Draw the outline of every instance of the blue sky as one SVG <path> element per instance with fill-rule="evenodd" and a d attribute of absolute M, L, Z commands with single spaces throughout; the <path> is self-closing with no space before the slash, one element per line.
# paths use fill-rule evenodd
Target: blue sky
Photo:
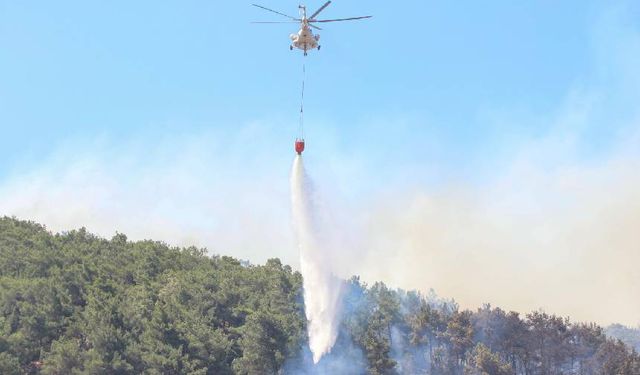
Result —
<path fill-rule="evenodd" d="M 487 302 L 521 311 L 542 308 L 586 320 L 640 324 L 640 286 L 637 226 L 640 221 L 640 37 L 640 4 L 636 1 L 411 1 L 397 2 L 336 0 L 322 15 L 327 18 L 372 15 L 372 20 L 327 24 L 321 33 L 322 50 L 305 57 L 288 49 L 292 25 L 253 25 L 250 20 L 280 20 L 276 16 L 241 2 L 187 1 L 0 1 L 0 214 L 36 220 L 57 231 L 83 226 L 106 237 L 120 230 L 135 239 L 154 238 L 176 244 L 205 246 L 212 251 L 258 262 L 276 256 L 295 266 L 299 259 L 290 228 L 289 174 L 297 130 L 302 62 L 307 68 L 305 161 L 345 246 L 342 275 L 361 274 L 365 280 L 383 280 L 394 286 L 436 291 L 471 308 Z M 295 15 L 298 2 L 274 0 L 261 4 Z"/>
<path fill-rule="evenodd" d="M 28 155 L 33 163 L 70 137 L 93 137 L 106 134 L 114 138 L 191 132 L 202 128 L 226 126 L 232 133 L 235 126 L 255 120 L 275 119 L 294 136 L 296 125 L 302 55 L 288 51 L 288 34 L 294 30 L 292 25 L 250 25 L 250 20 L 280 20 L 275 16 L 240 2 L 187 1 L 183 2 L 121 1 L 102 2 L 94 1 L 27 2 L 3 1 L 0 7 L 0 122 L 4 133 L 0 146 L 0 171 L 6 172 L 16 160 Z M 314 123 L 331 122 L 339 125 L 342 139 L 358 138 L 362 129 L 352 124 L 375 118 L 411 118 L 422 124 L 411 127 L 415 138 L 436 133 L 448 152 L 441 160 L 464 163 L 464 159 L 501 148 L 501 132 L 543 133 L 540 124 L 511 124 L 509 129 L 495 129 L 482 121 L 482 111 L 487 108 L 513 109 L 527 113 L 551 112 L 571 87 L 594 78 L 590 29 L 607 2 L 561 1 L 515 2 L 511 1 L 463 2 L 406 1 L 401 3 L 337 1 L 326 10 L 325 17 L 371 14 L 376 17 L 367 21 L 328 25 L 321 35 L 325 49 L 308 57 L 307 108 L 310 140 L 313 144 Z M 295 15 L 297 2 L 291 1 L 271 1 L 266 5 Z M 430 157 L 414 150 L 410 157 Z M 637 13 L 637 7 L 629 2 L 626 6 Z M 393 133 L 392 127 L 378 131 Z M 285 150 L 274 147 L 274 152 L 290 152 Z M 602 142 L 594 136 L 590 143 Z M 380 145 L 370 144 L 372 151 Z"/>

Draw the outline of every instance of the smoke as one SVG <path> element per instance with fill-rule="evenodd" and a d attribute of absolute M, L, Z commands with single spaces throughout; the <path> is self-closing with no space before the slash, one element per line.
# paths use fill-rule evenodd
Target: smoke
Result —
<path fill-rule="evenodd" d="M 428 182 L 389 191 L 365 203 L 368 214 L 360 236 L 367 255 L 357 271 L 367 281 L 382 280 L 394 286 L 425 291 L 432 287 L 441 295 L 454 298 L 465 308 L 475 308 L 487 302 L 505 309 L 526 312 L 539 308 L 580 321 L 592 321 L 604 325 L 617 322 L 636 327 L 640 322 L 640 173 L 640 113 L 636 104 L 640 99 L 640 30 L 632 12 L 617 7 L 599 15 L 592 32 L 594 63 L 591 78 L 577 77 L 580 83 L 569 89 L 564 99 L 548 112 L 523 113 L 519 110 L 488 108 L 482 110 L 483 127 L 496 130 L 496 149 L 486 151 L 481 155 L 466 153 L 467 162 L 480 176 L 445 179 L 450 173 L 430 170 L 439 163 L 427 163 L 411 172 Z M 397 160 L 390 150 L 383 156 L 390 160 Z M 499 162 L 484 160 L 493 157 Z"/>
<path fill-rule="evenodd" d="M 297 155 L 294 161 L 291 176 L 291 187 L 293 223 L 299 247 L 301 272 L 304 278 L 304 289 L 305 311 L 308 323 L 309 346 L 313 356 L 313 361 L 316 365 L 324 355 L 330 352 L 337 338 L 340 312 L 340 303 L 343 283 L 334 273 L 332 263 L 338 259 L 335 255 L 327 229 L 322 223 L 311 181 L 306 173 L 301 155 Z"/>
<path fill-rule="evenodd" d="M 298 257 L 291 231 L 289 177 L 290 143 L 278 140 L 286 138 L 287 132 L 267 123 L 240 124 L 233 132 L 225 131 L 223 126 L 186 133 L 133 134 L 126 139 L 110 136 L 70 139 L 54 147 L 54 151 L 44 155 L 34 164 L 22 162 L 6 175 L 0 176 L 0 214 L 39 222 L 53 231 L 66 231 L 82 227 L 101 236 L 109 237 L 120 231 L 133 240 L 153 239 L 177 246 L 207 247 L 211 254 L 223 254 L 261 264 L 270 258 L 278 258 L 298 269 Z M 278 146 L 285 152 L 273 153 Z"/>
<path fill-rule="evenodd" d="M 640 239 L 637 229 L 640 224 L 640 161 L 634 151 L 594 165 L 577 163 L 562 164 L 552 168 L 544 167 L 537 157 L 526 156 L 514 162 L 509 171 L 499 178 L 474 189 L 463 185 L 455 185 L 436 191 L 409 191 L 394 200 L 377 206 L 371 214 L 362 238 L 368 238 L 362 248 L 368 249 L 368 259 L 362 266 L 361 273 L 366 280 L 384 280 L 396 286 L 424 291 L 433 287 L 439 294 L 455 297 L 465 308 L 474 308 L 487 302 L 509 309 L 524 312 L 539 308 L 575 319 L 607 324 L 617 321 L 633 326 L 640 322 Z"/>
<path fill-rule="evenodd" d="M 339 374 L 362 374 L 366 373 L 366 359 L 361 349 L 355 345 L 344 331 L 340 331 L 335 345 L 332 351 L 323 356 L 319 363 L 314 363 L 313 354 L 308 347 L 304 347 L 301 351 L 299 356 L 286 362 L 283 369 L 283 374 L 310 375 Z"/>

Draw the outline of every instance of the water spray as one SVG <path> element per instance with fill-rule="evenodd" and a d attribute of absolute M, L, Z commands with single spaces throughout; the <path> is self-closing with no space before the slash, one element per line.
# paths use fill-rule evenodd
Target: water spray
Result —
<path fill-rule="evenodd" d="M 298 154 L 294 160 L 291 176 L 291 191 L 293 215 L 293 224 L 300 253 L 301 269 L 303 279 L 305 310 L 308 326 L 309 347 L 313 355 L 313 361 L 317 364 L 324 355 L 330 352 L 336 340 L 338 332 L 342 291 L 343 282 L 334 275 L 331 259 L 331 249 L 326 249 L 329 232 L 325 231 L 318 212 L 317 202 L 312 183 L 305 170 L 302 155 Z"/>

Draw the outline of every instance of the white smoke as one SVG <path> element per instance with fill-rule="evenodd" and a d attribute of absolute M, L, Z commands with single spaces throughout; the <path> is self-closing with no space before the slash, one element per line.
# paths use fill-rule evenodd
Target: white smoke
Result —
<path fill-rule="evenodd" d="M 340 304 L 342 291 L 342 281 L 335 276 L 332 265 L 333 253 L 330 238 L 322 222 L 311 181 L 305 171 L 302 158 L 299 154 L 294 161 L 291 176 L 291 189 L 293 220 L 293 225 L 297 238 L 300 255 L 301 272 L 304 279 L 304 289 L 305 311 L 308 324 L 308 333 L 310 350 L 313 354 L 313 360 L 316 365 L 324 355 L 329 353 L 336 341 L 339 323 Z"/>

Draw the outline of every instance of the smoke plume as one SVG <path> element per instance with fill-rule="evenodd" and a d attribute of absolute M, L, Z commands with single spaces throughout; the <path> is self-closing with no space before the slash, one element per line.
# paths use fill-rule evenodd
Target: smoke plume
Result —
<path fill-rule="evenodd" d="M 308 323 L 309 346 L 313 355 L 313 361 L 316 365 L 324 355 L 330 352 L 336 340 L 339 322 L 342 282 L 334 275 L 331 263 L 331 246 L 326 246 L 328 238 L 325 227 L 323 227 L 311 181 L 305 171 L 302 158 L 299 154 L 294 161 L 291 176 L 291 189 L 294 230 L 296 234 L 300 253 L 301 272 L 304 278 L 304 289 L 305 311 Z"/>

